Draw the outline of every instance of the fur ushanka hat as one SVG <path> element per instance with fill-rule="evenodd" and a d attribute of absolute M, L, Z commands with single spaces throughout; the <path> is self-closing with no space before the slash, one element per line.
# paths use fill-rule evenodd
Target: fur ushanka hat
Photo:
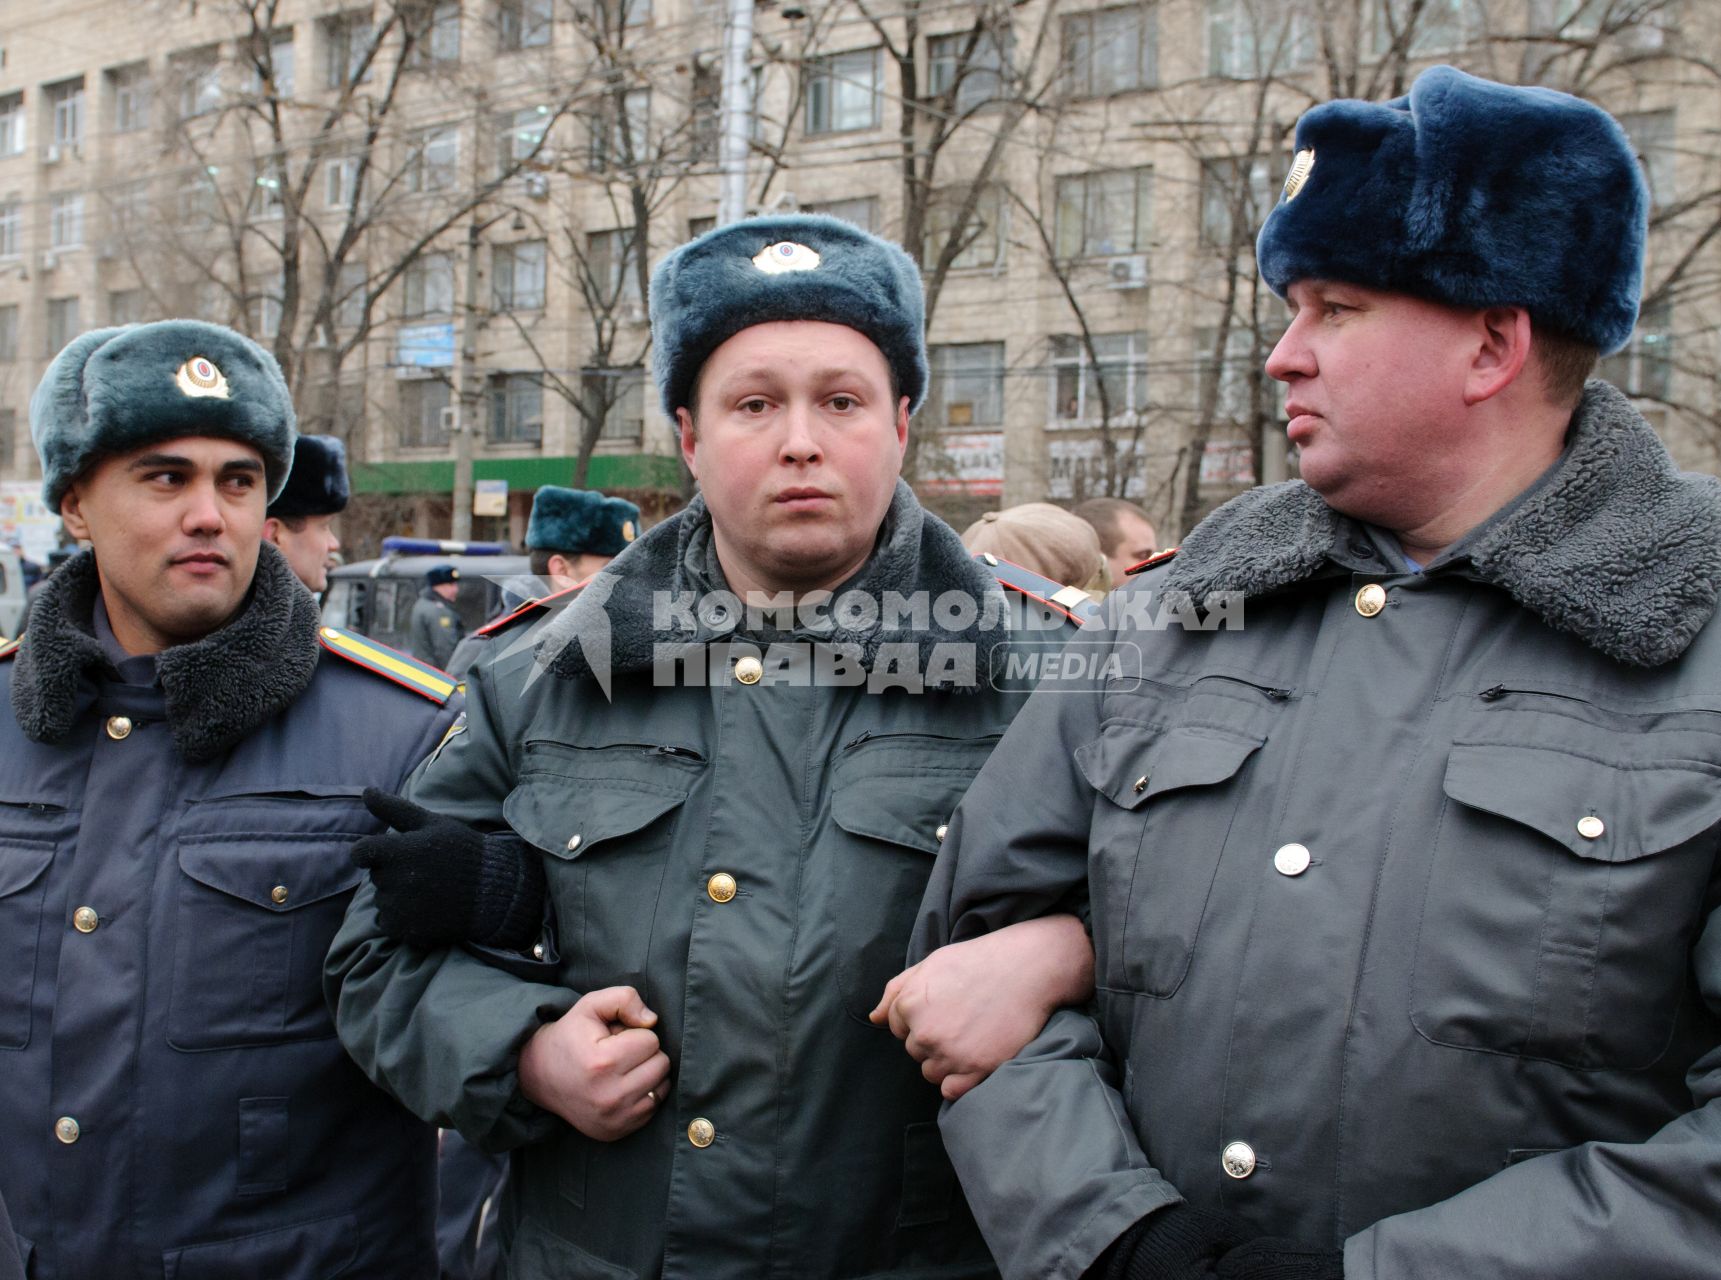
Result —
<path fill-rule="evenodd" d="M 1506 86 L 1439 65 L 1419 75 L 1407 96 L 1384 104 L 1353 100 L 1330 101 L 1305 113 L 1296 128 L 1295 157 L 1280 200 L 1260 232 L 1256 255 L 1264 281 L 1280 297 L 1299 279 L 1326 279 L 1410 294 L 1467 308 L 1523 306 L 1537 324 L 1610 353 L 1626 344 L 1636 323 L 1649 200 L 1638 162 L 1622 129 L 1605 111 L 1579 98 L 1544 88 Z"/>
<path fill-rule="evenodd" d="M 535 492 L 525 539 L 526 548 L 569 554 L 617 555 L 638 536 L 640 511 L 634 503 L 590 490 L 581 490 L 545 484 Z"/>
<path fill-rule="evenodd" d="M 306 434 L 297 437 L 292 468 L 284 488 L 268 507 L 267 515 L 279 518 L 290 518 L 334 515 L 343 511 L 349 503 L 350 491 L 344 443 L 335 436 Z"/>
<path fill-rule="evenodd" d="M 30 401 L 31 433 L 44 472 L 43 499 L 56 512 L 66 489 L 79 474 L 100 457 L 183 436 L 214 436 L 237 440 L 258 449 L 264 460 L 269 500 L 279 496 L 293 463 L 296 422 L 288 390 L 275 359 L 256 343 L 228 328 L 195 320 L 172 320 L 88 331 L 68 343 L 50 364 Z"/>
<path fill-rule="evenodd" d="M 924 330 L 924 300 L 919 272 L 903 249 L 841 220 L 821 215 L 786 215 L 749 218 L 714 230 L 674 250 L 654 271 L 649 288 L 654 372 L 665 414 L 673 420 L 677 408 L 688 407 L 693 385 L 704 362 L 719 345 L 746 328 L 775 321 L 819 320 L 851 327 L 871 340 L 882 351 L 913 414 L 923 400 L 928 378 Z"/>

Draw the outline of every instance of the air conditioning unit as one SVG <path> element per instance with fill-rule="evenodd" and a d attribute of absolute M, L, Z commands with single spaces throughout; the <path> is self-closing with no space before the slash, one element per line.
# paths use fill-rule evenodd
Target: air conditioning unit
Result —
<path fill-rule="evenodd" d="M 533 172 L 524 176 L 523 188 L 526 195 L 535 200 L 544 200 L 548 198 L 550 187 L 549 180 L 546 174 Z"/>
<path fill-rule="evenodd" d="M 635 301 L 622 302 L 618 308 L 618 313 L 622 322 L 633 325 L 638 325 L 646 323 L 648 319 L 647 308 L 643 302 Z"/>
<path fill-rule="evenodd" d="M 1141 289 L 1148 285 L 1148 257 L 1144 254 L 1115 257 L 1107 262 L 1107 287 L 1113 289 Z"/>
<path fill-rule="evenodd" d="M 62 147 L 58 144 L 47 144 L 42 147 L 41 157 L 43 165 L 54 165 L 60 163 L 63 155 Z"/>
<path fill-rule="evenodd" d="M 47 251 L 42 254 L 40 264 L 42 270 L 47 271 L 55 270 L 59 264 L 58 255 L 52 251 Z"/>

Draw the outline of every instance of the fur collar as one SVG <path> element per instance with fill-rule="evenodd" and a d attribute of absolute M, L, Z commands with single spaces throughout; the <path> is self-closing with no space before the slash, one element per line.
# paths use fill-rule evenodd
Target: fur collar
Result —
<path fill-rule="evenodd" d="M 231 622 L 202 639 L 166 649 L 155 660 L 174 743 L 189 762 L 212 761 L 293 702 L 309 684 L 319 655 L 317 603 L 273 546 L 264 543 L 247 603 Z M 46 581 L 31 609 L 28 630 L 15 662 L 11 685 L 12 705 L 20 727 L 38 742 L 59 742 L 72 730 L 80 708 L 80 693 L 90 672 L 104 669 L 107 659 L 94 633 L 93 614 L 99 583 L 93 552 L 86 551 L 65 563 Z"/>
<path fill-rule="evenodd" d="M 846 626 L 838 617 L 829 630 L 803 636 L 793 633 L 757 635 L 737 629 L 737 618 L 690 606 L 727 589 L 715 561 L 710 514 L 697 495 L 682 512 L 649 530 L 595 577 L 544 627 L 537 644 L 537 664 L 560 677 L 575 678 L 651 669 L 661 646 L 697 646 L 738 636 L 760 640 L 807 638 L 846 651 L 870 671 L 883 646 L 913 645 L 924 671 L 936 666 L 932 653 L 938 644 L 971 644 L 980 677 L 987 671 L 991 651 L 1006 637 L 1009 613 L 1003 591 L 992 574 L 971 557 L 952 528 L 924 511 L 907 485 L 899 480 L 873 556 L 856 576 L 838 590 L 837 597 L 854 590 L 880 601 L 886 593 L 924 592 L 934 601 L 949 591 L 976 602 L 975 617 L 964 625 L 944 627 L 934 609 L 928 626 L 917 628 L 909 621 L 887 628 L 880 617 Z M 687 602 L 688 610 L 665 610 L 656 606 L 658 597 Z M 929 687 L 970 687 L 959 680 Z"/>
<path fill-rule="evenodd" d="M 1575 414 L 1567 451 L 1551 480 L 1466 545 L 1473 575 L 1500 588 L 1552 627 L 1575 635 L 1602 654 L 1631 665 L 1654 668 L 1681 655 L 1715 611 L 1721 580 L 1721 483 L 1715 477 L 1678 472 L 1661 441 L 1620 392 L 1605 382 L 1591 381 Z M 1165 585 L 1200 600 L 1213 591 L 1236 591 L 1255 598 L 1308 579 L 1324 564 L 1348 522 L 1300 480 L 1249 491 L 1221 507 L 1189 534 L 1165 578 Z"/>

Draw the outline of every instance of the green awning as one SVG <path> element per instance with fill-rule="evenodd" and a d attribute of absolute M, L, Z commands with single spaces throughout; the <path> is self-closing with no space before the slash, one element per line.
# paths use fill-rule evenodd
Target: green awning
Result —
<path fill-rule="evenodd" d="M 454 465 L 452 459 L 430 461 L 355 463 L 350 468 L 351 489 L 356 493 L 415 494 L 449 494 L 453 491 Z M 681 483 L 680 464 L 676 457 L 654 454 L 595 454 L 590 460 L 586 486 L 598 489 L 678 489 Z M 479 459 L 474 462 L 474 480 L 497 479 L 508 481 L 510 491 L 533 490 L 545 484 L 571 485 L 576 460 L 573 456 L 531 457 Z"/>

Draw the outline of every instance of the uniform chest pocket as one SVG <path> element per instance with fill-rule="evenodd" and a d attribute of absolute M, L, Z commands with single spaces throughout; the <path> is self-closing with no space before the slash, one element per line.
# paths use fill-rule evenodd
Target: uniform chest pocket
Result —
<path fill-rule="evenodd" d="M 645 969 L 674 835 L 688 798 L 707 765 L 701 753 L 689 747 L 632 743 L 581 745 L 544 741 L 527 742 L 519 783 L 504 802 L 504 816 L 513 831 L 543 852 L 559 946 L 570 984 L 580 991 L 615 984 L 632 984 L 649 998 Z"/>
<path fill-rule="evenodd" d="M 363 810 L 353 816 L 353 832 L 187 834 L 179 844 L 173 982 L 168 1021 L 168 1042 L 181 1050 L 205 1050 L 327 1037 L 335 1034 L 321 984 L 322 963 L 361 875 L 348 858 L 351 844 L 365 832 L 357 827 Z"/>
<path fill-rule="evenodd" d="M 23 1049 L 29 1042 L 35 977 L 43 919 L 46 873 L 57 847 L 51 839 L 0 833 L 0 973 L 7 975 L 0 985 L 0 1049 Z"/>
<path fill-rule="evenodd" d="M 1167 998 L 1177 992 L 1188 972 L 1237 804 L 1232 782 L 1266 739 L 1256 732 L 1205 725 L 1162 727 L 1115 723 L 1075 752 L 1076 763 L 1097 793 L 1088 848 L 1097 985 Z"/>
<path fill-rule="evenodd" d="M 1721 768 L 1695 758 L 1658 758 L 1653 737 L 1603 736 L 1584 729 L 1569 749 L 1501 742 L 1456 742 L 1444 776 L 1445 803 L 1436 836 L 1417 943 L 1410 1015 L 1420 1034 L 1435 1043 L 1590 1068 L 1643 1069 L 1661 1057 L 1674 1033 L 1705 891 L 1716 861 L 1712 830 L 1721 820 Z"/>
<path fill-rule="evenodd" d="M 950 817 L 999 739 L 995 734 L 966 740 L 911 733 L 869 735 L 844 749 L 832 769 L 831 816 L 836 828 L 826 913 L 835 941 L 838 985 L 845 1012 L 864 1023 L 888 981 L 905 967 L 909 937 Z"/>

